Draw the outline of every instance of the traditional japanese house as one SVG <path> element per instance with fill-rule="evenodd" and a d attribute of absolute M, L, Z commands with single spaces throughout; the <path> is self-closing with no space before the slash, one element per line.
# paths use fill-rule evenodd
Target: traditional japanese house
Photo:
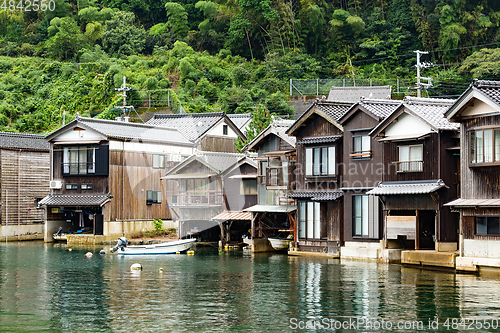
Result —
<path fill-rule="evenodd" d="M 362 99 L 349 109 L 338 121 L 343 127 L 343 155 L 341 159 L 343 163 L 343 170 L 341 182 L 341 188 L 344 192 L 343 203 L 343 228 L 344 244 L 341 248 L 341 258 L 374 259 L 379 259 L 381 249 L 380 240 L 383 236 L 382 221 L 382 208 L 379 204 L 379 199 L 373 195 L 367 195 L 366 192 L 377 186 L 383 179 L 383 175 L 387 167 L 383 160 L 383 143 L 376 140 L 368 135 L 378 124 L 393 112 L 401 105 L 401 101 L 370 99 Z"/>
<path fill-rule="evenodd" d="M 165 182 L 167 205 L 173 214 L 172 219 L 179 221 L 179 237 L 196 237 L 202 240 L 210 241 L 219 240 L 219 223 L 212 219 L 222 212 L 229 202 L 225 202 L 224 197 L 223 172 L 245 157 L 243 154 L 231 153 L 196 151 L 195 153 L 166 173 L 162 178 Z"/>
<path fill-rule="evenodd" d="M 195 145 L 174 129 L 165 128 L 133 123 L 78 117 L 75 120 L 48 135 L 46 139 L 50 144 L 50 193 L 38 203 L 45 208 L 45 241 L 51 241 L 53 233 L 61 226 L 64 232 L 72 232 L 69 241 L 90 243 L 144 229 L 153 229 L 153 219 L 167 220 L 171 218 L 164 196 L 165 191 L 160 180 L 166 170 L 174 166 L 181 156 L 191 156 Z"/>
<path fill-rule="evenodd" d="M 257 238 L 278 237 L 285 238 L 292 234 L 294 225 L 296 208 L 294 200 L 288 198 L 288 193 L 295 189 L 295 167 L 296 163 L 295 148 L 295 138 L 289 136 L 284 132 L 295 122 L 291 120 L 273 120 L 269 126 L 244 147 L 243 151 L 257 152 L 256 160 L 258 164 L 257 191 L 257 204 L 243 210 L 252 213 L 251 235 L 253 239 Z"/>
<path fill-rule="evenodd" d="M 458 124 L 449 122 L 444 116 L 444 112 L 452 105 L 453 100 L 406 97 L 402 105 L 369 133 L 372 137 L 384 143 L 383 152 L 383 164 L 392 166 L 384 171 L 383 181 L 376 187 L 365 193 L 378 196 L 382 204 L 384 213 L 384 248 L 421 249 L 449 252 L 456 251 L 457 244 L 458 216 L 442 206 L 457 196 L 458 167 L 456 151 L 458 144 Z M 431 257 L 423 258 L 424 253 L 403 251 L 401 259 L 402 263 L 432 265 L 436 264 Z M 451 264 L 453 256 L 449 255 L 446 260 Z"/>
<path fill-rule="evenodd" d="M 241 132 L 242 134 L 246 136 L 248 128 L 253 119 L 251 114 L 247 113 L 249 114 L 227 114 L 227 116 Z"/>
<path fill-rule="evenodd" d="M 43 135 L 12 133 L 0 132 L 0 178 L 1 200 L 1 237 L 19 239 L 43 239 L 43 210 L 38 209 L 38 202 L 49 192 L 49 176 L 50 172 L 49 155 L 49 145 Z"/>
<path fill-rule="evenodd" d="M 245 156 L 227 169 L 221 174 L 223 185 L 222 184 L 223 191 L 224 211 L 211 219 L 219 224 L 221 231 L 221 239 L 224 244 L 231 242 L 241 242 L 243 235 L 246 235 L 251 228 L 251 221 L 252 213 L 243 210 L 257 204 L 257 163 L 249 157 Z"/>
<path fill-rule="evenodd" d="M 474 80 L 468 88 L 445 113 L 448 121 L 459 122 L 461 126 L 460 139 L 460 152 L 461 182 L 459 199 L 454 200 L 445 205 L 460 213 L 460 218 L 460 231 L 459 254 L 456 260 L 456 269 L 482 272 L 488 269 L 498 269 L 500 265 L 500 101 L 500 81 L 494 81 Z"/>
<path fill-rule="evenodd" d="M 195 148 L 201 151 L 230 152 L 237 153 L 235 143 L 239 136 L 242 140 L 246 140 L 245 136 L 237 125 L 223 112 L 218 113 L 199 113 L 177 114 L 156 114 L 146 123 L 150 125 L 159 126 L 177 129 L 181 133 L 188 139 L 195 144 Z M 243 115 L 239 117 L 231 116 L 243 130 L 248 126 L 248 115 Z M 184 156 L 185 159 L 190 156 Z"/>
<path fill-rule="evenodd" d="M 296 138 L 297 162 L 295 175 L 296 179 L 296 187 L 288 197 L 298 200 L 298 227 L 295 234 L 296 250 L 302 252 L 319 252 L 331 255 L 338 256 L 340 248 L 343 244 L 343 191 L 341 190 L 343 146 L 342 142 L 343 128 L 337 121 L 350 109 L 353 103 L 318 100 L 287 130 L 287 134 Z"/>

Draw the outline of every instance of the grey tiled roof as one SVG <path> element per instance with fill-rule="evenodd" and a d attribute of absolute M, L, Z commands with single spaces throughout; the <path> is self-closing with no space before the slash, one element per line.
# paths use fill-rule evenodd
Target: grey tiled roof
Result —
<path fill-rule="evenodd" d="M 419 181 L 393 182 L 385 182 L 381 183 L 376 187 L 369 191 L 365 193 L 371 195 L 387 195 L 428 194 L 436 191 L 441 188 L 446 186 L 444 182 L 440 178 L 439 180 Z"/>
<path fill-rule="evenodd" d="M 380 118 L 384 119 L 397 109 L 401 105 L 402 101 L 392 100 L 385 100 L 367 99 L 363 99 L 359 101 L 359 105 L 363 107 L 368 111 Z"/>
<path fill-rule="evenodd" d="M 318 100 L 312 105 L 324 112 L 331 117 L 337 122 L 351 107 L 355 103 L 351 102 L 339 101 L 334 101 Z"/>
<path fill-rule="evenodd" d="M 146 123 L 149 125 L 159 126 L 173 128 L 178 130 L 190 140 L 194 141 L 200 137 L 216 124 L 219 121 L 224 118 L 225 115 L 222 111 L 217 113 L 201 113 L 179 114 L 157 114 Z"/>
<path fill-rule="evenodd" d="M 296 122 L 293 120 L 285 120 L 282 119 L 278 120 L 273 120 L 267 128 L 265 129 L 256 137 L 243 148 L 244 151 L 248 150 L 252 150 L 263 138 L 270 134 L 273 134 L 279 137 L 290 145 L 290 146 L 295 147 L 296 142 L 296 138 L 294 136 L 290 136 L 285 132 Z"/>
<path fill-rule="evenodd" d="M 76 121 L 81 123 L 104 135 L 112 138 L 125 139 L 134 139 L 148 141 L 173 143 L 185 145 L 192 145 L 192 143 L 177 130 L 170 128 L 165 128 L 148 125 L 110 120 L 106 120 L 91 118 L 76 117 Z"/>
<path fill-rule="evenodd" d="M 227 117 L 237 126 L 240 131 L 244 131 L 243 127 L 248 121 L 252 119 L 252 115 L 250 114 L 227 114 Z"/>
<path fill-rule="evenodd" d="M 335 142 L 342 138 L 342 135 L 331 135 L 333 136 L 328 136 L 310 137 L 306 137 L 295 143 L 298 144 L 311 144 L 326 143 L 330 143 Z"/>
<path fill-rule="evenodd" d="M 472 86 L 473 86 L 491 99 L 498 104 L 500 104 L 500 81 L 496 81 L 482 80 L 475 79 L 474 81 L 473 79 Z"/>
<path fill-rule="evenodd" d="M 20 133 L 0 132 L 0 148 L 26 149 L 33 150 L 44 150 L 48 151 L 50 146 L 48 142 L 45 140 L 45 136 L 43 135 Z"/>
<path fill-rule="evenodd" d="M 53 194 L 47 196 L 40 201 L 38 205 L 57 206 L 100 206 L 113 197 L 109 194 L 80 195 L 61 195 Z"/>
<path fill-rule="evenodd" d="M 456 130 L 460 128 L 460 124 L 450 122 L 445 118 L 444 114 L 453 103 L 456 100 L 448 99 L 423 98 L 405 97 L 403 104 L 404 106 L 435 128 L 439 130 Z"/>
<path fill-rule="evenodd" d="M 332 201 L 337 199 L 343 196 L 345 192 L 338 190 L 323 191 L 303 190 L 299 190 L 292 193 L 287 196 L 295 199 L 309 199 L 313 201 Z"/>
<path fill-rule="evenodd" d="M 182 174 L 179 170 L 183 169 L 187 165 L 196 160 L 202 161 L 213 169 L 219 174 L 223 172 L 227 169 L 232 166 L 241 159 L 245 157 L 245 154 L 232 153 L 214 152 L 202 151 L 198 151 L 197 153 L 192 155 L 188 158 L 170 170 L 166 174 L 167 176 L 172 175 L 178 175 Z"/>

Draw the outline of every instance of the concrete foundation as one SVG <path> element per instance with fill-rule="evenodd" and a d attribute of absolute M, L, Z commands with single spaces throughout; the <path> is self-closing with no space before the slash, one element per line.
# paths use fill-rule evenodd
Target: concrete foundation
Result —
<path fill-rule="evenodd" d="M 329 253 L 318 252 L 298 251 L 298 249 L 296 248 L 292 248 L 289 252 L 288 250 L 288 255 L 293 256 L 317 257 L 321 258 L 338 259 L 340 258 L 340 254 L 338 253 L 333 254 Z"/>
<path fill-rule="evenodd" d="M 19 225 L 15 224 L 11 225 L 3 226 L 0 229 L 0 240 L 4 240 L 7 238 L 8 241 L 29 240 L 44 240 L 44 225 L 41 223 L 37 224 L 33 224 Z"/>
<path fill-rule="evenodd" d="M 456 270 L 459 271 L 476 273 L 480 273 L 481 271 L 485 272 L 489 269 L 500 269 L 500 258 L 489 258 L 467 257 L 456 257 Z"/>
<path fill-rule="evenodd" d="M 379 262 L 386 263 L 401 263 L 401 255 L 402 249 L 385 249 L 381 250 L 380 255 Z"/>
<path fill-rule="evenodd" d="M 423 266 L 431 266 L 449 268 L 455 269 L 455 264 L 456 252 L 441 252 L 430 250 L 417 250 L 413 251 L 401 251 L 401 264 L 407 264 Z"/>
<path fill-rule="evenodd" d="M 254 238 L 251 246 L 250 247 L 251 252 L 254 253 L 271 252 L 275 252 L 274 248 L 271 245 L 268 239 L 266 238 Z"/>
<path fill-rule="evenodd" d="M 345 242 L 345 246 L 340 248 L 340 257 L 343 259 L 348 259 L 371 260 L 379 260 L 380 256 L 381 247 L 379 242 Z"/>
<path fill-rule="evenodd" d="M 458 250 L 458 244 L 455 242 L 436 242 L 435 245 L 435 250 L 439 252 L 454 252 Z"/>

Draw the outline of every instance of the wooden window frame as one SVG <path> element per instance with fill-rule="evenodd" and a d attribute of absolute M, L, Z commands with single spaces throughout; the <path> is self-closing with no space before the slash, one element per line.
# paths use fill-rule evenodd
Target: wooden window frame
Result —
<path fill-rule="evenodd" d="M 368 195 L 364 194 L 361 194 L 357 195 L 352 195 L 352 237 L 355 238 L 369 238 L 369 233 L 370 223 L 368 213 L 369 215 L 369 200 Z M 358 197 L 362 197 L 361 204 L 361 217 L 360 215 L 361 221 L 361 234 L 356 234 L 356 220 L 358 217 L 355 214 L 356 208 L 355 201 Z M 367 225 L 366 228 L 366 234 L 363 234 L 363 223 L 364 215 L 366 214 Z M 366 200 L 366 205 L 368 208 L 365 212 L 364 207 L 364 206 L 363 202 L 365 198 Z"/>
<path fill-rule="evenodd" d="M 478 218 L 485 218 L 486 220 L 486 227 L 488 230 L 488 219 L 491 218 L 496 218 L 499 220 L 498 223 L 500 223 L 500 217 L 500 216 L 496 215 L 478 215 L 474 216 L 474 231 L 475 235 L 480 236 L 500 236 L 500 224 L 499 227 L 499 232 L 495 234 L 486 232 L 487 233 L 479 233 L 478 230 Z"/>
<path fill-rule="evenodd" d="M 321 203 L 317 201 L 299 201 L 299 210 L 305 209 L 304 216 L 303 214 L 304 219 L 302 219 L 301 212 L 299 211 L 298 217 L 299 239 L 303 240 L 307 240 L 316 241 L 323 240 L 326 238 L 321 236 L 322 230 L 321 222 L 322 224 L 321 215 Z M 308 219 L 309 213 L 309 206 L 312 206 L 312 228 L 313 238 L 309 237 L 309 223 Z M 305 237 L 301 237 L 301 226 L 305 227 L 304 228 Z M 318 237 L 314 237 L 315 232 L 319 233 Z M 316 212 L 318 212 L 319 216 L 316 216 Z M 316 227 L 316 222 L 318 224 Z M 316 208 L 316 204 L 317 206 L 317 211 Z"/>
<path fill-rule="evenodd" d="M 242 179 L 240 183 L 240 195 L 246 196 L 247 195 L 257 195 L 258 191 L 257 190 L 257 180 L 255 179 Z M 245 193 L 246 188 L 247 189 L 251 189 L 248 191 L 251 193 Z M 255 187 L 252 186 L 255 184 Z M 251 183 L 253 184 L 248 184 Z"/>
<path fill-rule="evenodd" d="M 371 145 L 372 147 L 371 137 L 367 135 L 353 135 L 352 138 L 352 150 L 348 157 L 350 157 L 354 160 L 358 160 L 371 159 L 372 155 Z M 365 150 L 363 146 L 363 138 L 367 136 L 369 144 L 368 150 Z M 357 139 L 361 140 L 361 150 L 359 151 L 355 150 L 355 140 L 358 140 Z"/>
<path fill-rule="evenodd" d="M 313 146 L 305 147 L 305 172 L 306 178 L 317 178 L 321 177 L 328 178 L 337 177 L 337 145 L 333 145 L 329 146 Z M 319 171 L 316 175 L 315 168 L 315 163 L 314 163 L 317 150 L 319 153 Z M 326 167 L 323 163 L 324 158 L 323 155 L 326 149 Z M 311 159 L 308 164 L 308 152 L 310 152 Z M 333 158 L 333 167 L 331 164 Z M 329 156 L 333 153 L 333 157 Z"/>
<path fill-rule="evenodd" d="M 223 134 L 224 135 L 228 135 L 228 125 L 226 124 L 224 124 L 222 128 Z"/>
<path fill-rule="evenodd" d="M 152 157 L 152 168 L 155 169 L 165 169 L 165 155 L 159 154 L 153 154 Z M 156 164 L 155 161 L 155 160 L 157 160 Z"/>
<path fill-rule="evenodd" d="M 97 161 L 96 160 L 96 154 L 97 146 L 93 145 L 74 145 L 72 146 L 65 146 L 61 148 L 62 152 L 61 171 L 63 176 L 92 176 L 96 174 Z M 86 151 L 85 158 L 86 156 L 86 162 L 80 162 L 80 151 Z M 71 157 L 76 153 L 77 162 L 71 162 Z M 92 157 L 92 161 L 88 163 L 89 157 Z M 67 161 L 64 160 L 67 153 Z M 71 172 L 76 168 L 77 172 Z"/>
<path fill-rule="evenodd" d="M 398 157 L 398 161 L 392 163 L 398 164 L 397 165 L 397 173 L 404 173 L 419 172 L 423 172 L 424 164 L 424 145 L 422 142 L 421 144 L 405 145 L 398 145 L 397 148 Z M 422 158 L 423 159 L 414 161 L 410 159 L 407 161 L 401 161 L 401 157 L 400 148 L 404 147 L 408 147 L 409 149 L 409 158 L 411 158 L 410 151 L 411 147 L 421 146 Z M 401 170 L 401 163 L 410 163 L 413 162 L 420 163 L 420 167 L 421 166 L 419 170 L 411 170 L 411 168 L 408 169 L 410 170 Z"/>
<path fill-rule="evenodd" d="M 469 167 L 494 166 L 500 165 L 500 151 L 496 151 L 496 144 L 495 135 L 497 131 L 500 139 L 500 127 L 482 127 L 475 129 L 467 131 L 467 137 L 468 161 Z M 486 157 L 485 142 L 485 137 L 484 133 L 487 131 L 492 131 L 492 162 L 485 162 Z M 477 132 L 482 132 L 482 162 L 476 162 L 477 142 Z M 499 154 L 499 157 L 497 161 L 497 154 Z M 474 138 L 474 140 L 471 139 Z"/>

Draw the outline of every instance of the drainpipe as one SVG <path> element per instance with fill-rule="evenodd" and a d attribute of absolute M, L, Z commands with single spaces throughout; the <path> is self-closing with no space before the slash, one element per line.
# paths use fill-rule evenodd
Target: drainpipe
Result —
<path fill-rule="evenodd" d="M 20 167 L 21 155 L 22 149 L 19 149 L 18 156 L 18 200 L 17 198 L 18 204 L 18 240 L 20 240 L 20 216 L 21 212 L 20 207 L 21 194 L 20 191 L 20 180 L 21 182 L 20 175 Z"/>

